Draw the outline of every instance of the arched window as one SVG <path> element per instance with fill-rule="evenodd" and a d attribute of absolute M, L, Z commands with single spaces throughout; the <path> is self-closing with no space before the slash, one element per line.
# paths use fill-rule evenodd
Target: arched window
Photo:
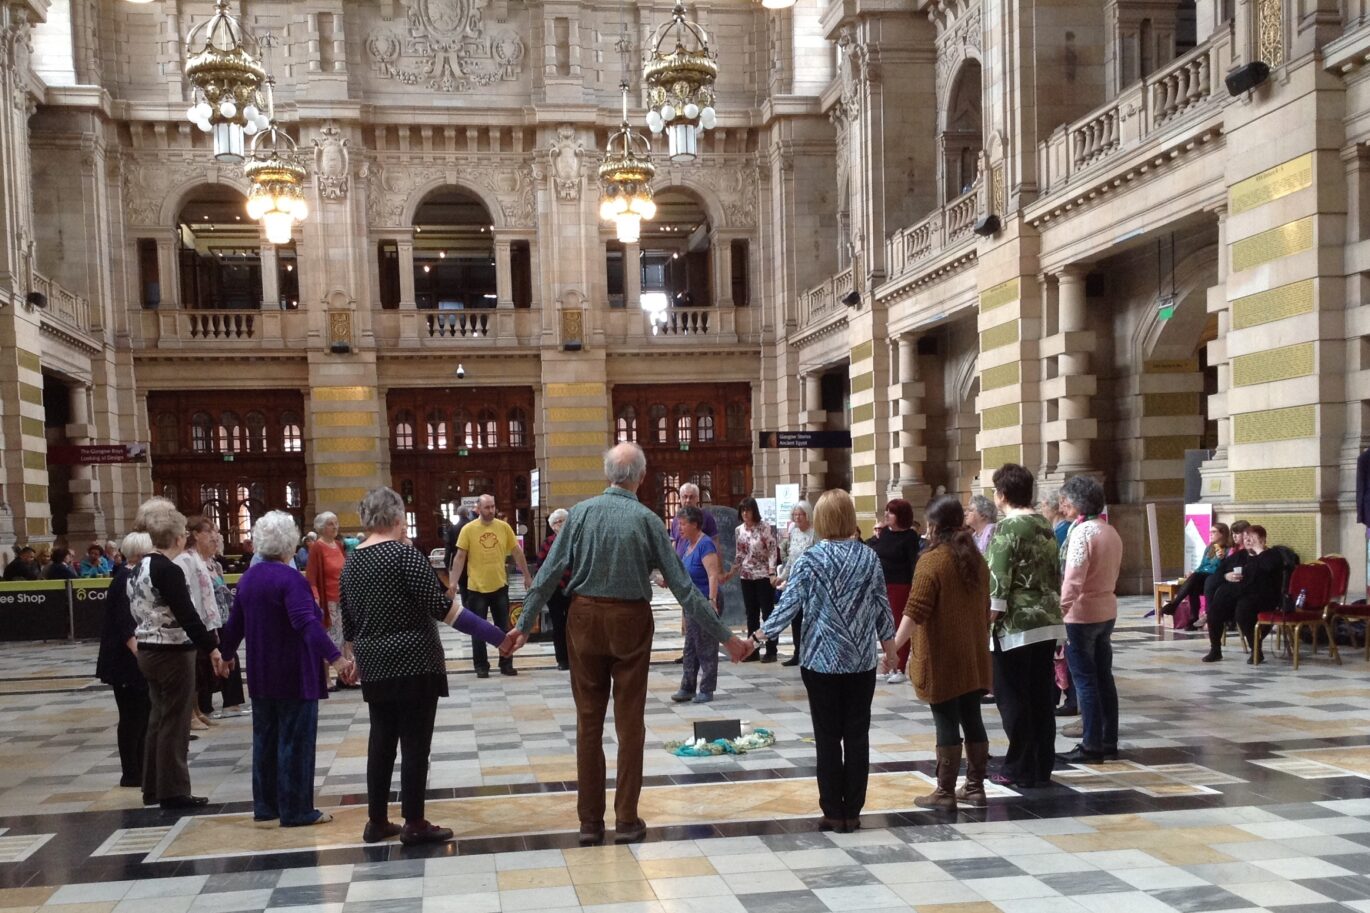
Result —
<path fill-rule="evenodd" d="M 637 442 L 637 421 L 635 409 L 632 405 L 621 408 L 616 421 L 616 443 Z"/>
<path fill-rule="evenodd" d="M 448 445 L 447 422 L 446 418 L 441 411 L 436 409 L 429 412 L 425 420 L 426 432 L 426 449 L 433 450 L 446 449 Z"/>
<path fill-rule="evenodd" d="M 213 448 L 213 422 L 211 416 L 203 412 L 197 412 L 191 418 L 192 448 L 195 453 L 210 453 Z"/>
<path fill-rule="evenodd" d="M 698 443 L 711 443 L 715 440 L 714 413 L 712 406 L 705 404 L 700 404 L 696 411 L 696 424 Z"/>
<path fill-rule="evenodd" d="M 406 410 L 399 413 L 396 417 L 394 429 L 395 450 L 412 450 L 415 446 L 415 427 L 416 421 L 414 415 L 411 411 Z"/>
<path fill-rule="evenodd" d="M 527 417 L 525 411 L 519 407 L 514 407 L 509 414 L 509 425 L 508 429 L 509 439 L 509 447 L 514 448 L 521 448 L 527 446 L 526 430 L 527 426 Z"/>
<path fill-rule="evenodd" d="M 674 424 L 676 431 L 676 438 L 678 443 L 687 446 L 693 442 L 693 419 L 687 406 L 681 405 L 676 407 Z"/>
<path fill-rule="evenodd" d="M 202 484 L 200 488 L 200 513 L 217 527 L 223 530 L 227 513 L 228 492 L 225 486 L 214 484 Z"/>
<path fill-rule="evenodd" d="M 176 484 L 172 483 L 164 483 L 161 488 L 161 496 L 171 501 L 175 504 L 179 504 L 178 493 L 178 488 Z"/>
<path fill-rule="evenodd" d="M 292 412 L 286 412 L 281 415 L 282 431 L 282 450 L 287 453 L 299 453 L 303 451 L 302 423 L 300 417 Z"/>
<path fill-rule="evenodd" d="M 303 506 L 302 497 L 302 487 L 299 482 L 291 481 L 286 483 L 285 490 L 285 495 L 286 507 L 289 509 L 297 509 Z"/>
<path fill-rule="evenodd" d="M 238 416 L 233 412 L 229 411 L 222 414 L 218 428 L 218 448 L 221 453 L 236 453 L 242 451 L 242 428 Z"/>
<path fill-rule="evenodd" d="M 180 442 L 179 437 L 179 420 L 174 413 L 165 412 L 158 414 L 155 424 L 155 439 L 154 444 L 155 452 L 159 454 L 173 454 L 178 451 Z"/>
<path fill-rule="evenodd" d="M 668 421 L 668 415 L 666 407 L 660 404 L 651 406 L 650 411 L 651 424 L 654 430 L 654 439 L 656 444 L 665 444 L 669 442 Z"/>
<path fill-rule="evenodd" d="M 267 449 L 267 435 L 265 415 L 258 411 L 248 412 L 245 418 L 246 431 L 245 438 L 245 450 L 250 453 L 265 453 Z"/>
<path fill-rule="evenodd" d="M 478 414 L 478 432 L 477 447 L 492 449 L 499 447 L 498 432 L 498 423 L 494 409 L 484 408 Z"/>
<path fill-rule="evenodd" d="M 691 480 L 700 490 L 700 504 L 708 504 L 713 502 L 712 472 L 704 471 L 692 475 Z"/>
<path fill-rule="evenodd" d="M 746 442 L 748 438 L 748 431 L 746 419 L 746 408 L 744 404 L 739 402 L 729 403 L 726 410 L 727 428 L 727 437 L 730 442 Z"/>
<path fill-rule="evenodd" d="M 667 518 L 674 518 L 680 507 L 680 499 L 679 490 L 681 482 L 678 474 L 666 473 L 658 476 L 660 482 L 663 507 L 663 515 Z"/>
<path fill-rule="evenodd" d="M 401 496 L 405 504 L 412 504 L 414 499 L 414 492 L 415 488 L 413 480 L 407 479 L 402 481 L 400 490 Z"/>
<path fill-rule="evenodd" d="M 250 499 L 242 502 L 238 505 L 236 516 L 236 527 L 239 541 L 250 538 L 253 524 L 265 513 L 262 503 L 254 500 Z"/>

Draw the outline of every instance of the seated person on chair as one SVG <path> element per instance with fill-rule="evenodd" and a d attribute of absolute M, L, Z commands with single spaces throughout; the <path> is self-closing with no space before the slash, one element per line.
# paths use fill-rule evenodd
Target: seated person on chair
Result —
<path fill-rule="evenodd" d="M 1200 601 L 1208 578 L 1215 573 L 1231 549 L 1231 534 L 1227 525 L 1222 523 L 1216 523 L 1210 532 L 1209 544 L 1198 567 L 1180 585 L 1171 599 L 1163 605 L 1161 611 L 1163 615 L 1173 615 L 1178 607 L 1185 599 L 1189 600 L 1191 608 L 1190 622 L 1185 628 L 1192 630 L 1201 612 Z"/>
<path fill-rule="evenodd" d="M 1236 568 L 1242 566 L 1248 557 L 1245 548 L 1245 533 L 1251 526 L 1246 520 L 1236 520 L 1230 525 L 1231 547 L 1226 557 L 1221 560 L 1216 570 L 1207 577 L 1203 584 L 1203 594 L 1208 606 L 1212 606 L 1217 590 L 1227 584 L 1226 576 Z"/>
<path fill-rule="evenodd" d="M 1255 628 L 1259 613 L 1275 611 L 1280 605 L 1283 585 L 1283 561 L 1277 552 L 1267 548 L 1265 528 L 1251 525 L 1244 534 L 1247 558 L 1241 568 L 1226 573 L 1226 584 L 1220 587 L 1208 607 L 1208 624 L 1210 651 L 1203 659 L 1204 663 L 1222 660 L 1221 646 L 1223 630 L 1228 622 L 1234 618 L 1243 636 L 1253 649 L 1247 663 L 1255 663 Z"/>

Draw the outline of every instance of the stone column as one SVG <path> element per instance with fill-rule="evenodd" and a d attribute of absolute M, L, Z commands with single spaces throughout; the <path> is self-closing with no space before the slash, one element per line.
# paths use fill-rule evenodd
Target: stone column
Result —
<path fill-rule="evenodd" d="M 511 240 L 497 237 L 494 244 L 496 275 L 496 307 L 502 309 L 509 309 L 513 308 L 512 288 Z"/>
<path fill-rule="evenodd" d="M 923 407 L 926 386 L 922 383 L 918 364 L 917 337 L 902 334 L 895 341 L 897 356 L 897 380 L 890 389 L 891 401 L 897 404 L 898 413 L 895 417 L 895 429 L 898 434 L 898 478 L 891 486 L 891 494 L 909 501 L 917 510 L 927 504 L 931 489 L 923 483 L 924 465 L 927 453 L 923 438 L 926 422 Z"/>
<path fill-rule="evenodd" d="M 91 466 L 78 464 L 70 467 L 69 493 L 71 497 L 71 511 L 68 517 L 68 538 L 79 550 L 83 542 L 88 543 L 94 539 L 97 531 L 94 470 Z M 83 384 L 72 385 L 70 396 L 71 423 L 64 429 L 70 444 L 89 444 L 93 442 L 93 428 L 90 422 L 90 388 Z"/>
<path fill-rule="evenodd" d="M 624 261 L 624 304 L 626 309 L 633 310 L 640 310 L 641 304 L 641 256 L 639 243 L 624 243 L 623 253 Z"/>
<path fill-rule="evenodd" d="M 822 376 L 817 373 L 811 373 L 803 376 L 804 392 L 803 400 L 804 408 L 801 418 L 806 430 L 820 431 L 825 429 L 827 417 L 822 404 Z M 806 451 L 807 475 L 805 485 L 805 496 L 812 501 L 825 489 L 827 465 L 823 448 L 811 448 Z"/>
<path fill-rule="evenodd" d="M 1097 435 L 1097 422 L 1089 417 L 1089 401 L 1094 392 L 1094 378 L 1089 372 L 1089 352 L 1094 342 L 1093 335 L 1087 331 L 1087 312 L 1084 269 L 1069 266 L 1058 274 L 1058 305 L 1057 366 L 1057 412 L 1056 431 L 1047 438 L 1060 442 L 1055 470 L 1061 477 L 1090 470 L 1090 443 Z"/>
<path fill-rule="evenodd" d="M 713 289 L 712 302 L 707 302 L 719 308 L 729 308 L 734 306 L 731 284 L 732 267 L 731 258 L 731 241 L 715 232 L 710 242 Z"/>
<path fill-rule="evenodd" d="M 279 310 L 281 306 L 279 287 L 279 267 L 276 245 L 263 241 L 260 247 L 262 306 L 262 310 Z"/>
<path fill-rule="evenodd" d="M 413 310 L 417 308 L 415 291 L 414 272 L 414 247 L 412 239 L 402 239 L 397 243 L 399 263 L 400 299 L 399 306 L 400 310 Z"/>
<path fill-rule="evenodd" d="M 179 264 L 176 252 L 176 240 L 173 233 L 168 233 L 157 238 L 159 292 L 161 307 L 173 302 L 179 307 L 185 307 L 187 303 L 180 300 Z M 139 295 L 143 294 L 140 288 Z"/>

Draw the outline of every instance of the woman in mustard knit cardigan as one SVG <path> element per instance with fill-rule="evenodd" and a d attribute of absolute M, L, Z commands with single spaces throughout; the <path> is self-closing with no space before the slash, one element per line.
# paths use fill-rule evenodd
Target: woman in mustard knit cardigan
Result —
<path fill-rule="evenodd" d="M 937 786 L 933 792 L 914 801 L 920 807 L 955 811 L 959 799 L 977 807 L 987 804 L 983 785 L 989 754 L 988 740 L 981 715 L 980 697 L 990 690 L 992 678 L 989 648 L 989 569 L 965 523 L 963 507 L 955 497 L 945 496 L 934 501 L 926 511 L 929 545 L 917 563 L 907 604 L 895 638 L 895 649 L 912 640 L 912 657 L 908 671 L 918 698 L 930 704 L 936 728 Z M 961 761 L 963 733 L 968 769 L 963 789 L 955 790 Z"/>

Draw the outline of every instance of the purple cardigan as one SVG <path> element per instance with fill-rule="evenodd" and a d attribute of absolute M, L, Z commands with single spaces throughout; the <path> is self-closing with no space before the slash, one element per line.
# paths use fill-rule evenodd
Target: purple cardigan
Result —
<path fill-rule="evenodd" d="M 228 620 L 219 633 L 221 653 L 225 660 L 234 659 L 237 647 L 244 642 L 252 661 L 247 670 L 248 687 L 253 697 L 299 700 L 319 700 L 328 697 L 324 664 L 335 660 L 341 655 L 323 627 L 321 610 L 316 603 L 306 578 L 291 565 L 275 561 L 265 561 L 250 568 L 240 580 Z"/>

